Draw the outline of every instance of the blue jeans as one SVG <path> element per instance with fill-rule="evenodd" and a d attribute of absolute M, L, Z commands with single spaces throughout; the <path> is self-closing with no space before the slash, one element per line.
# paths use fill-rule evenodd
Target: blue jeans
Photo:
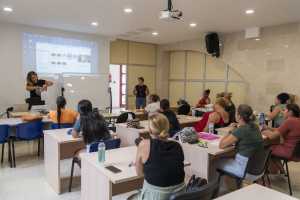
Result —
<path fill-rule="evenodd" d="M 236 154 L 235 158 L 223 159 L 222 158 L 219 162 L 218 168 L 235 175 L 241 178 L 243 178 L 247 165 L 249 158 L 246 157 L 239 154 Z"/>
<path fill-rule="evenodd" d="M 146 98 L 142 97 L 136 97 L 136 109 L 145 108 L 146 106 Z"/>

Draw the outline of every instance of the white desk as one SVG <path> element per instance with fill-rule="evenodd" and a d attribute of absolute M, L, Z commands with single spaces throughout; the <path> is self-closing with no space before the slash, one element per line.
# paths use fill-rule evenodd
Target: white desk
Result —
<path fill-rule="evenodd" d="M 85 153 L 81 154 L 81 175 L 81 200 L 91 200 L 95 199 L 104 200 L 111 200 L 113 195 L 115 195 L 135 190 L 142 187 L 143 177 L 139 177 L 136 172 L 135 167 L 129 167 L 129 164 L 133 161 L 135 161 L 136 152 L 137 148 L 134 146 L 129 147 L 121 148 L 106 151 L 106 160 L 104 165 L 99 163 L 98 160 L 97 153 Z M 116 173 L 111 172 L 104 167 L 108 165 L 112 165 L 122 170 L 120 173 Z"/>
<path fill-rule="evenodd" d="M 219 148 L 219 143 L 220 139 L 219 139 L 211 141 L 207 141 L 208 143 L 208 147 L 206 148 L 198 146 L 197 144 L 193 144 L 183 143 L 182 146 L 186 162 L 187 162 L 191 163 L 191 167 L 188 169 L 191 171 L 186 171 L 187 175 L 190 176 L 194 174 L 195 174 L 200 177 L 207 179 L 208 181 L 213 180 L 216 176 L 216 169 L 219 156 L 220 157 L 227 153 L 231 153 L 234 149 L 233 147 L 222 149 Z"/>
<path fill-rule="evenodd" d="M 121 140 L 121 147 L 125 147 L 135 145 L 134 141 L 135 141 L 136 138 L 138 138 L 141 132 L 144 132 L 148 130 L 148 121 L 146 120 L 144 121 L 140 121 L 140 125 L 145 128 L 144 129 L 140 129 L 130 128 L 127 127 L 127 123 L 117 124 L 116 125 L 116 132 L 120 138 Z M 192 126 L 196 123 L 202 119 L 200 117 L 196 117 L 183 115 L 177 115 L 178 120 L 182 128 Z"/>
<path fill-rule="evenodd" d="M 292 197 L 274 190 L 267 188 L 257 184 L 253 184 L 251 185 L 246 187 L 228 194 L 220 197 L 215 200 L 255 200 L 296 200 L 296 198 Z"/>
<path fill-rule="evenodd" d="M 113 110 L 112 113 L 104 112 L 101 113 L 105 119 L 109 120 L 113 119 L 117 119 L 122 113 L 127 112 L 133 112 L 135 114 L 136 118 L 141 120 L 145 120 L 147 119 L 147 115 L 144 111 L 138 110 L 126 110 L 120 109 L 118 110 Z"/>
<path fill-rule="evenodd" d="M 85 147 L 82 138 L 74 138 L 70 135 L 67 135 L 67 131 L 70 129 L 56 129 L 44 131 L 44 160 L 46 180 L 54 190 L 56 193 L 60 194 L 62 191 L 62 185 L 63 177 L 61 177 L 60 168 L 60 161 L 67 158 L 72 158 L 74 154 L 77 150 Z"/>
<path fill-rule="evenodd" d="M 24 123 L 26 123 L 26 121 L 24 121 L 20 118 L 2 118 L 4 119 L 0 119 L 0 125 L 3 125 L 16 126 L 19 124 Z M 42 122 L 47 123 L 51 123 L 51 120 L 47 118 L 43 118 Z"/>
<path fill-rule="evenodd" d="M 191 163 L 190 171 L 186 171 L 187 175 L 195 174 L 201 177 L 206 179 L 211 180 L 215 177 L 215 170 L 217 162 L 217 158 L 229 152 L 233 151 L 233 148 L 223 149 L 219 149 L 219 140 L 215 140 L 213 141 L 208 141 L 208 148 L 199 147 L 197 144 L 192 145 L 186 143 L 182 145 L 186 161 Z M 121 147 L 126 147 L 135 145 L 135 139 L 139 137 L 140 133 L 147 131 L 147 128 L 143 129 L 127 128 L 127 124 L 118 124 L 116 125 L 118 137 L 120 137 L 121 141 Z M 148 127 L 148 121 L 142 121 L 140 126 Z M 179 119 L 182 122 L 191 122 L 183 118 Z M 196 121 L 200 119 L 195 117 L 191 119 L 198 119 L 194 121 Z"/>

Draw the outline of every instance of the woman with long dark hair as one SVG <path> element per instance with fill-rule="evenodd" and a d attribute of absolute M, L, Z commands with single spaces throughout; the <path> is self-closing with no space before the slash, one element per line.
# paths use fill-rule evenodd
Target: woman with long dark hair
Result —
<path fill-rule="evenodd" d="M 78 113 L 73 110 L 65 108 L 66 104 L 67 103 L 65 98 L 63 96 L 59 96 L 56 100 L 57 110 L 55 111 L 50 111 L 49 116 L 49 117 L 53 123 L 57 123 L 60 128 L 61 123 L 62 124 L 74 124 L 77 118 L 78 114 Z"/>
<path fill-rule="evenodd" d="M 80 124 L 82 131 L 82 136 L 85 144 L 90 144 L 94 142 L 111 139 L 111 136 L 107 127 L 106 121 L 105 120 L 103 116 L 99 114 L 98 110 L 93 110 L 95 111 L 90 112 L 86 115 L 82 115 L 80 118 Z"/>
<path fill-rule="evenodd" d="M 72 132 L 72 136 L 76 138 L 81 136 L 82 127 L 81 126 L 81 118 L 88 115 L 88 113 L 92 112 L 93 109 L 92 104 L 89 100 L 84 99 L 84 100 L 79 101 L 78 106 L 78 108 L 79 116 L 78 116 L 73 128 Z"/>
<path fill-rule="evenodd" d="M 78 111 L 80 115 L 75 124 L 72 131 L 72 136 L 76 138 L 81 137 L 83 137 L 85 144 L 89 144 L 102 140 L 110 139 L 111 137 L 105 120 L 103 116 L 98 113 L 100 112 L 96 109 L 93 109 L 92 104 L 89 100 L 81 100 L 78 104 Z"/>

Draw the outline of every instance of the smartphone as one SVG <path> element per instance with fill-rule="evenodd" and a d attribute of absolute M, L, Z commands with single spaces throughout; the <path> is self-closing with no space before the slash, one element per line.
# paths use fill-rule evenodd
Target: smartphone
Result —
<path fill-rule="evenodd" d="M 105 168 L 114 173 L 119 173 L 122 171 L 120 169 L 114 166 L 110 165 L 108 166 L 105 167 Z"/>

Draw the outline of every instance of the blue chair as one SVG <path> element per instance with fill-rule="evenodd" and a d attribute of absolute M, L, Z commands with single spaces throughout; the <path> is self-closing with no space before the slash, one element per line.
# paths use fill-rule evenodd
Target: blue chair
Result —
<path fill-rule="evenodd" d="M 14 142 L 17 141 L 32 141 L 37 139 L 38 141 L 38 156 L 40 156 L 40 140 L 43 136 L 43 125 L 42 121 L 34 121 L 32 122 L 28 122 L 20 124 L 16 126 L 16 136 L 14 137 L 12 137 L 12 153 L 13 163 L 14 167 L 16 167 L 15 158 L 15 151 Z"/>
<path fill-rule="evenodd" d="M 92 143 L 92 144 L 87 145 L 88 151 L 90 153 L 97 152 L 98 150 L 98 146 L 100 142 L 104 142 L 107 150 L 113 149 L 120 148 L 121 141 L 118 137 L 118 139 L 113 139 L 97 142 Z M 73 177 L 74 171 L 74 165 L 77 164 L 81 169 L 81 159 L 76 155 L 76 153 L 83 149 L 79 149 L 75 154 L 72 161 L 71 172 L 69 186 L 69 192 L 71 192 L 72 186 Z"/>
<path fill-rule="evenodd" d="M 11 147 L 9 137 L 9 133 L 10 129 L 8 125 L 0 125 L 0 144 L 2 144 L 2 149 L 1 164 L 3 163 L 4 159 L 4 154 L 5 144 L 8 143 L 8 158 L 10 163 L 10 167 L 12 167 L 12 162 Z"/>
<path fill-rule="evenodd" d="M 59 125 L 58 123 L 52 123 L 51 125 L 51 129 L 57 129 L 72 128 L 73 126 L 73 124 L 67 123 L 63 123 Z"/>

